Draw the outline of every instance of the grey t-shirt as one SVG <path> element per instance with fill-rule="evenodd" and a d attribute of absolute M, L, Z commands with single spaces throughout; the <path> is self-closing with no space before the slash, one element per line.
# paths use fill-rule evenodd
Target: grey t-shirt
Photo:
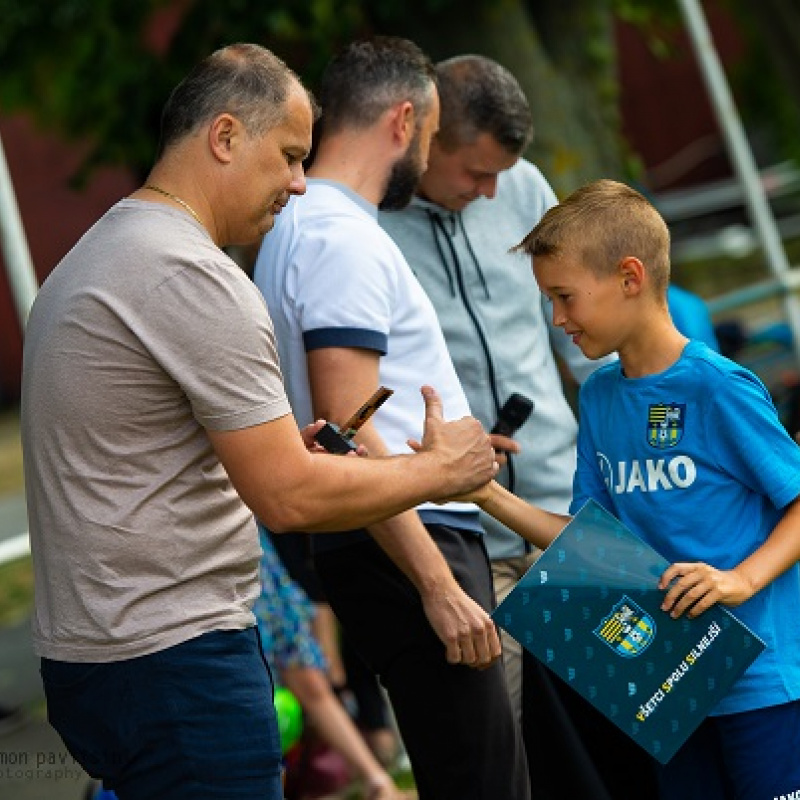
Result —
<path fill-rule="evenodd" d="M 259 591 L 257 567 L 260 551 L 253 515 L 237 495 L 204 430 L 231 430 L 254 426 L 291 413 L 282 382 L 271 323 L 259 291 L 233 261 L 214 245 L 207 232 L 184 212 L 158 204 L 124 199 L 99 220 L 47 278 L 37 297 L 26 329 L 23 370 L 22 433 L 26 488 L 35 576 L 34 644 L 37 654 L 58 660 L 105 662 L 146 655 L 212 630 L 245 628 L 254 622 L 250 607 Z"/>

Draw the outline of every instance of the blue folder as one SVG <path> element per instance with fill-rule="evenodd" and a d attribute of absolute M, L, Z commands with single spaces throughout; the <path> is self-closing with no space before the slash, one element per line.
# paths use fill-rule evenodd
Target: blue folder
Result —
<path fill-rule="evenodd" d="M 756 635 L 723 607 L 716 605 L 695 619 L 674 619 L 660 609 L 664 594 L 657 582 L 669 563 L 594 500 L 587 502 L 493 612 L 493 620 L 661 763 L 668 761 L 766 646 Z"/>

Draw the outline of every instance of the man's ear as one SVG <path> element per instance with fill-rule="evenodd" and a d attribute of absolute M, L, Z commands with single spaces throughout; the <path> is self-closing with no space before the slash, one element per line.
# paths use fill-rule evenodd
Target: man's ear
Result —
<path fill-rule="evenodd" d="M 230 114 L 224 113 L 216 117 L 210 125 L 208 135 L 210 149 L 216 158 L 223 163 L 229 163 L 232 159 L 232 154 L 237 137 L 241 134 L 241 123 Z"/>
<path fill-rule="evenodd" d="M 630 296 L 638 295 L 641 291 L 646 275 L 646 271 L 642 262 L 636 257 L 629 256 L 622 259 L 618 268 L 623 294 Z"/>
<path fill-rule="evenodd" d="M 404 101 L 394 106 L 390 111 L 389 122 L 393 140 L 394 143 L 404 148 L 408 146 L 412 139 L 415 131 L 415 110 L 413 104 L 409 101 Z"/>

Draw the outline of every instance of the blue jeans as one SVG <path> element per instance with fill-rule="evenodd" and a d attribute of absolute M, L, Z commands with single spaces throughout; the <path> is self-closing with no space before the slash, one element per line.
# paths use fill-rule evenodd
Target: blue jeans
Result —
<path fill-rule="evenodd" d="M 282 799 L 280 738 L 273 703 L 273 684 L 255 628 L 239 631 L 215 631 L 147 656 L 110 663 L 70 663 L 42 659 L 41 669 L 50 721 L 73 756 L 92 777 L 102 779 L 104 787 L 115 791 L 120 800 L 154 800 L 158 798 L 202 800 L 206 798 L 276 800 Z"/>

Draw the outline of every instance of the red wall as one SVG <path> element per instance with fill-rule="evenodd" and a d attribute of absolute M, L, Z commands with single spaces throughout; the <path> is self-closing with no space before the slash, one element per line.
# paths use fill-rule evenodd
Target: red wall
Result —
<path fill-rule="evenodd" d="M 621 23 L 616 26 L 621 90 L 621 111 L 624 135 L 647 169 L 649 189 L 659 191 L 692 185 L 731 175 L 730 163 L 685 26 L 679 25 L 669 38 L 671 47 L 669 59 L 655 56 L 640 31 L 628 24 Z M 727 71 L 744 56 L 743 44 L 732 19 L 712 3 L 705 3 L 705 10 L 716 50 Z"/>

